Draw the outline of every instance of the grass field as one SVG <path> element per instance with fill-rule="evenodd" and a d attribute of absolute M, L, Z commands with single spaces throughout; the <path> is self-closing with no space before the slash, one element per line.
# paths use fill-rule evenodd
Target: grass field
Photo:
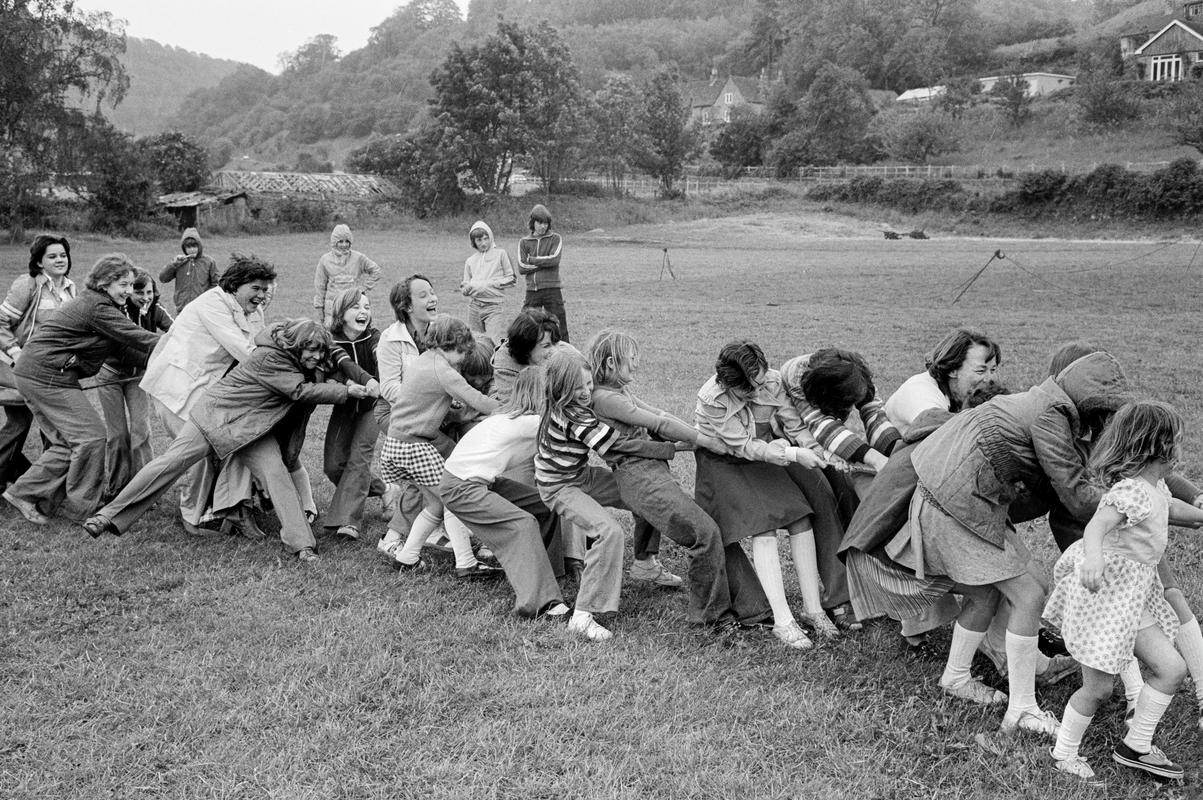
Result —
<path fill-rule="evenodd" d="M 1186 789 L 1164 788 L 1119 772 L 1108 758 L 1121 727 L 1122 702 L 1101 709 L 1083 748 L 1108 784 L 1093 791 L 1051 771 L 1044 741 L 996 734 L 1000 714 L 944 699 L 936 685 L 948 639 L 918 654 L 907 653 L 889 622 L 799 656 L 766 636 L 723 648 L 685 627 L 685 595 L 626 584 L 612 642 L 598 646 L 571 640 L 560 626 L 513 619 L 506 585 L 459 584 L 446 563 L 427 576 L 396 578 L 370 547 L 384 524 L 374 520 L 363 544 L 321 540 L 321 564 L 307 568 L 284 556 L 277 544 L 182 534 L 165 502 L 124 538 L 92 542 L 79 528 L 59 523 L 35 531 L 10 509 L 0 510 L 0 798 L 337 798 L 1018 797 L 1198 797 L 1203 780 L 1192 695 L 1184 688 L 1166 716 L 1158 741 L 1188 769 Z M 981 325 L 1004 343 L 1006 381 L 1018 390 L 1038 381 L 1056 343 L 1084 337 L 1115 352 L 1136 386 L 1181 408 L 1190 423 L 1184 470 L 1203 477 L 1203 368 L 1195 350 L 1203 329 L 1198 303 L 1203 274 L 1194 243 L 948 240 L 886 242 L 859 223 L 765 216 L 619 229 L 567 237 L 563 270 L 573 341 L 579 344 L 604 325 L 625 327 L 645 345 L 636 391 L 648 400 L 686 417 L 722 343 L 737 336 L 758 340 L 773 363 L 830 344 L 864 352 L 885 394 L 922 367 L 923 353 L 954 323 Z M 466 306 L 453 289 L 467 251 L 466 236 L 359 230 L 355 245 L 383 265 L 390 283 L 416 270 L 431 277 L 445 311 L 462 314 Z M 282 275 L 272 315 L 309 313 L 310 277 L 326 234 L 208 240 L 206 250 L 220 261 L 234 248 L 274 259 Z M 77 280 L 100 253 L 119 248 L 147 266 L 163 264 L 175 245 L 82 240 L 73 243 Z M 1189 532 L 1178 532 L 1169 551 L 1190 599 L 1203 607 L 1199 551 Z M 326 412 L 319 410 L 311 424 L 306 456 L 321 506 L 331 493 L 319 466 Z M 0 246 L 3 286 L 24 268 L 24 250 Z M 1044 527 L 1024 531 L 1049 568 L 1055 556 Z M 1040 695 L 1043 705 L 1059 714 L 1077 679 Z M 955 290 L 997 250 L 1003 253 L 955 306 Z M 682 454 L 673 471 L 692 488 L 692 456 Z M 682 572 L 682 552 L 666 540 L 663 560 Z M 373 297 L 381 327 L 390 321 L 383 291 Z M 499 237 L 514 250 L 516 225 L 497 225 Z M 677 277 L 658 279 L 665 246 Z"/>

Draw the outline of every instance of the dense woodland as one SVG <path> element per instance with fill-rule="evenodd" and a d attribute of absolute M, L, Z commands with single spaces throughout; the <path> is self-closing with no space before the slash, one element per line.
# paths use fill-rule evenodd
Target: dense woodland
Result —
<path fill-rule="evenodd" d="M 355 140 L 416 130 L 429 119 L 430 75 L 446 56 L 452 42 L 471 43 L 495 29 L 499 18 L 526 26 L 548 21 L 569 49 L 583 90 L 597 92 L 617 73 L 639 83 L 662 65 L 672 64 L 682 79 L 702 79 L 715 67 L 723 74 L 778 77 L 795 100 L 805 94 L 824 62 L 855 69 L 871 88 L 898 91 L 986 71 L 1038 66 L 1041 60 L 1073 61 L 1085 53 L 1114 47 L 1114 37 L 1104 29 L 1098 42 L 1090 38 L 1098 23 L 1133 6 L 1147 7 L 1145 13 L 1160 13 L 1162 0 L 1139 2 L 1108 0 L 664 0 L 472 0 L 465 21 L 451 0 L 414 0 L 375 26 L 368 46 L 344 55 L 333 37 L 319 36 L 299 46 L 278 77 L 245 65 L 213 87 L 193 93 L 174 121 L 181 130 L 206 145 L 224 151 L 274 151 L 348 137 Z M 1032 40 L 1051 40 L 1062 45 L 1026 56 L 1024 65 L 998 54 L 999 47 Z"/>

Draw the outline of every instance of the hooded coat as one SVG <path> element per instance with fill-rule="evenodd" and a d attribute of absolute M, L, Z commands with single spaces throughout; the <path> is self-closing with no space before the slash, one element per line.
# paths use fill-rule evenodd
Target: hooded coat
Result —
<path fill-rule="evenodd" d="M 321 312 L 326 327 L 331 323 L 334 302 L 340 293 L 356 286 L 365 292 L 370 292 L 376 285 L 381 274 L 381 268 L 364 254 L 352 249 L 342 254 L 333 247 L 339 240 L 353 241 L 351 229 L 343 223 L 333 229 L 330 239 L 331 250 L 320 257 L 315 272 L 313 306 Z"/>
<path fill-rule="evenodd" d="M 516 277 L 507 252 L 502 248 L 498 247 L 490 227 L 483 221 L 478 220 L 469 228 L 469 240 L 472 241 L 472 233 L 480 229 L 488 234 L 491 244 L 490 249 L 484 252 L 476 251 L 465 262 L 460 289 L 463 294 L 479 304 L 495 305 L 502 302 L 504 289 L 514 286 L 516 282 Z"/>
<path fill-rule="evenodd" d="M 1026 392 L 996 397 L 987 404 L 957 415 L 940 427 L 915 449 L 912 459 L 921 489 L 949 516 L 983 540 L 1002 548 L 1008 523 L 1008 508 L 1023 488 L 1048 487 L 1072 517 L 1087 519 L 1094 513 L 1103 490 L 1086 479 L 1083 439 L 1087 431 L 1082 417 L 1092 412 L 1115 410 L 1127 400 L 1125 375 L 1115 358 L 1106 352 L 1095 352 L 1072 363 L 1060 373 Z"/>
<path fill-rule="evenodd" d="M 207 290 L 217 285 L 220 275 L 214 260 L 203 254 L 203 244 L 197 228 L 186 228 L 181 235 L 180 246 L 182 252 L 189 240 L 195 242 L 198 252 L 194 257 L 178 257 L 163 268 L 159 275 L 159 282 L 164 283 L 175 281 L 174 303 L 178 314 L 186 305 Z"/>

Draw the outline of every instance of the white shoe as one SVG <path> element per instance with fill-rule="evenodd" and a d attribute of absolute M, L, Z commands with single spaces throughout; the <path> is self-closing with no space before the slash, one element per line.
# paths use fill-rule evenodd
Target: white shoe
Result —
<path fill-rule="evenodd" d="M 987 706 L 1006 703 L 1008 699 L 1007 695 L 984 684 L 978 677 L 971 677 L 961 684 L 953 685 L 946 685 L 941 679 L 940 686 L 944 693 L 956 698 Z"/>
<path fill-rule="evenodd" d="M 1019 730 L 1043 735 L 1054 738 L 1058 735 L 1060 724 L 1059 720 L 1051 713 L 1035 707 L 1018 712 L 1007 711 L 1000 726 L 1000 732 L 1011 733 Z"/>
<path fill-rule="evenodd" d="M 595 642 L 605 641 L 611 639 L 613 635 L 611 631 L 596 622 L 592 614 L 587 612 L 575 612 L 567 627 L 569 632 Z"/>
<path fill-rule="evenodd" d="M 395 555 L 395 551 L 402 543 L 402 537 L 399 532 L 389 529 L 384 536 L 376 543 L 377 550 L 386 555 L 391 557 Z"/>
<path fill-rule="evenodd" d="M 827 639 L 831 639 L 838 638 L 841 634 L 840 630 L 824 611 L 821 610 L 813 613 L 804 613 L 803 618 L 811 624 L 818 636 Z"/>
<path fill-rule="evenodd" d="M 772 629 L 772 633 L 788 647 L 800 650 L 808 650 L 813 648 L 814 644 L 794 620 L 784 625 L 775 625 Z"/>
<path fill-rule="evenodd" d="M 684 584 L 684 580 L 664 567 L 657 557 L 653 556 L 645 560 L 636 560 L 628 571 L 628 575 L 631 579 L 654 583 L 655 585 L 667 588 L 679 588 Z"/>
<path fill-rule="evenodd" d="M 1076 756 L 1066 759 L 1057 759 L 1053 754 L 1054 748 L 1050 747 L 1049 752 L 1054 760 L 1054 765 L 1057 770 L 1077 777 L 1085 781 L 1093 783 L 1096 782 L 1096 774 L 1084 758 L 1080 756 Z"/>

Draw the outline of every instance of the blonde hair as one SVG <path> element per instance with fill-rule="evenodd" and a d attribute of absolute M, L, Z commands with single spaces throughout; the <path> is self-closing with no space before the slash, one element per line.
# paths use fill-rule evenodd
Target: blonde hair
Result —
<path fill-rule="evenodd" d="M 519 416 L 533 414 L 542 415 L 546 406 L 546 374 L 542 366 L 528 366 L 519 371 L 510 398 L 495 412 L 514 418 Z"/>
<path fill-rule="evenodd" d="M 595 383 L 599 385 L 612 385 L 620 364 L 630 364 L 639 354 L 640 350 L 638 342 L 634 337 L 623 331 L 611 329 L 604 329 L 596 334 L 588 348 L 588 357 L 591 373 Z"/>
<path fill-rule="evenodd" d="M 1089 460 L 1089 470 L 1096 481 L 1104 486 L 1109 487 L 1121 479 L 1134 476 L 1152 462 L 1159 460 L 1172 464 L 1178 460 L 1183 424 L 1180 414 L 1169 404 L 1152 400 L 1130 402 L 1120 408 L 1106 427 Z"/>
<path fill-rule="evenodd" d="M 587 364 L 583 357 L 574 351 L 557 350 L 544 363 L 546 391 L 546 402 L 540 427 L 540 437 L 544 435 L 552 414 L 563 415 L 568 407 L 577 403 L 576 396 L 584 387 L 584 373 L 587 368 Z"/>

